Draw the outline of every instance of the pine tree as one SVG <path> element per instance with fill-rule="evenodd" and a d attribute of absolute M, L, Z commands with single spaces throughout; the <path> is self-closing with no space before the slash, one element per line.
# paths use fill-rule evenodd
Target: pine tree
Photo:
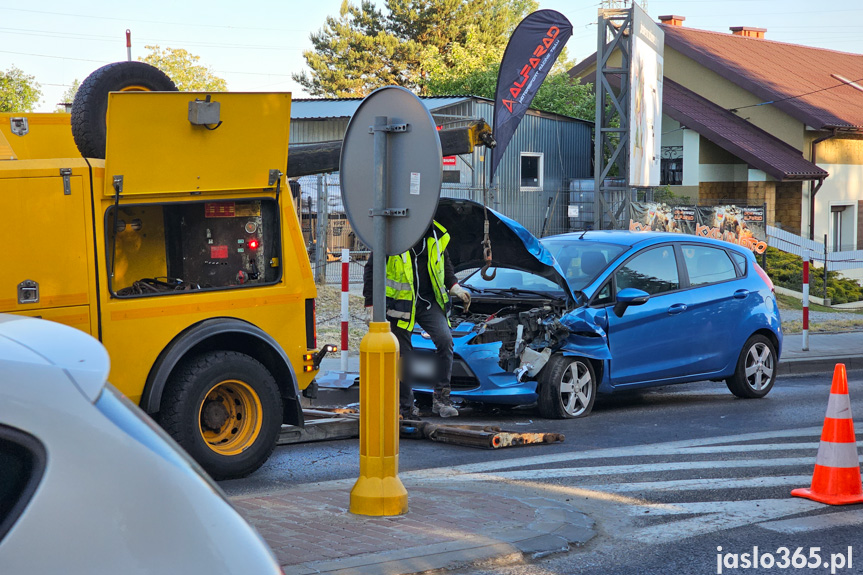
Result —
<path fill-rule="evenodd" d="M 362 97 L 378 87 L 395 84 L 420 92 L 430 77 L 453 75 L 462 76 L 476 70 L 485 69 L 500 59 L 511 32 L 521 19 L 538 6 L 536 0 L 386 0 L 386 11 L 377 9 L 371 1 L 364 0 L 358 5 L 344 0 L 338 17 L 327 17 L 325 27 L 310 36 L 315 50 L 303 53 L 312 74 L 294 74 L 294 79 L 315 96 Z"/>

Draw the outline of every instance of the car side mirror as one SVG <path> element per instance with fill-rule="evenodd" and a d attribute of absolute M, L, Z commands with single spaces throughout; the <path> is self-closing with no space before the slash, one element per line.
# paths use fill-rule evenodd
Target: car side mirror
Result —
<path fill-rule="evenodd" d="M 618 317 L 621 317 L 629 306 L 636 305 L 642 305 L 648 301 L 650 296 L 647 292 L 634 288 L 625 288 L 617 294 L 617 301 L 613 310 Z"/>

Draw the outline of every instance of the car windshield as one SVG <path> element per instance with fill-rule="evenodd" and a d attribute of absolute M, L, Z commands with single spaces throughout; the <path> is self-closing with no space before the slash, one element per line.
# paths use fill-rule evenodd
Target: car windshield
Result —
<path fill-rule="evenodd" d="M 559 264 L 570 287 L 575 291 L 581 291 L 594 280 L 605 269 L 606 265 L 623 252 L 627 246 L 583 240 L 571 236 L 545 238 L 540 241 L 552 254 Z"/>
<path fill-rule="evenodd" d="M 494 279 L 488 280 L 484 279 L 478 269 L 460 283 L 475 290 L 521 290 L 545 293 L 558 297 L 565 295 L 561 287 L 551 281 L 540 276 L 519 270 L 503 268 L 492 268 L 489 273 L 496 271 Z"/>

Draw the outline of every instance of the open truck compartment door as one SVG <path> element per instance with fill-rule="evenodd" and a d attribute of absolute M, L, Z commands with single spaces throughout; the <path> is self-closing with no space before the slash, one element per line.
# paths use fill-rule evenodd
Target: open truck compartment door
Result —
<path fill-rule="evenodd" d="M 154 92 L 113 92 L 109 95 L 104 195 L 115 196 L 115 178 L 122 177 L 121 197 L 163 194 L 258 190 L 276 187 L 280 178 L 271 171 L 284 172 L 287 164 L 291 94 Z M 218 105 L 218 120 L 211 124 L 193 124 L 190 118 L 190 107 L 207 98 Z M 249 132 L 254 131 L 254 141 L 250 142 Z"/>

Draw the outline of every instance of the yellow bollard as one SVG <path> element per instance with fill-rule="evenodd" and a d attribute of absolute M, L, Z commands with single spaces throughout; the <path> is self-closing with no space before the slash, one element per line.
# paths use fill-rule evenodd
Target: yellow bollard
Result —
<path fill-rule="evenodd" d="M 397 338 L 391 333 L 389 322 L 370 322 L 370 328 L 360 344 L 360 476 L 351 491 L 350 511 L 355 514 L 374 516 L 390 516 L 403 514 L 408 511 L 408 494 L 398 475 L 399 430 L 398 415 L 398 379 L 399 351 Z"/>

